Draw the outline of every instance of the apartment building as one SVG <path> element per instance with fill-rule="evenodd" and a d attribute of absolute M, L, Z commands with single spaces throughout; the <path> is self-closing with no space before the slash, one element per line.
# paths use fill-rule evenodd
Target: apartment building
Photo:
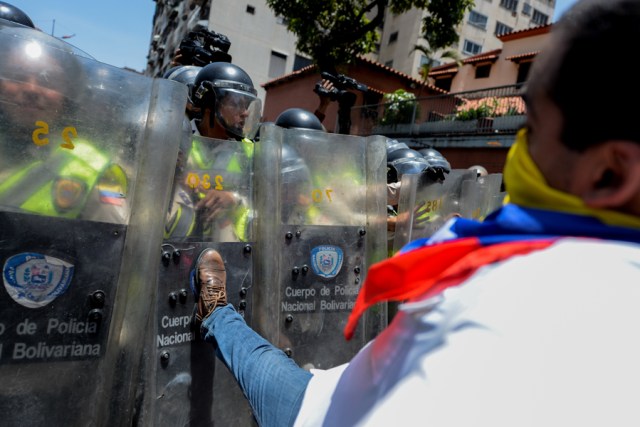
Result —
<path fill-rule="evenodd" d="M 263 0 L 156 0 L 156 12 L 154 16 L 153 33 L 146 75 L 159 76 L 168 68 L 173 54 L 189 31 L 202 27 L 227 36 L 231 43 L 228 53 L 232 56 L 232 62 L 245 70 L 251 77 L 260 97 L 264 103 L 265 92 L 261 85 L 277 77 L 309 65 L 312 61 L 296 53 L 296 37 L 286 29 L 286 21 L 281 17 L 277 17 Z"/>
<path fill-rule="evenodd" d="M 232 42 L 229 51 L 234 63 L 246 70 L 253 80 L 260 97 L 264 103 L 265 93 L 262 85 L 276 78 L 309 65 L 311 61 L 295 50 L 296 36 L 286 30 L 286 19 L 276 16 L 263 0 L 156 0 L 156 9 L 146 71 L 145 75 L 160 76 L 167 70 L 174 54 L 182 39 L 192 30 L 203 27 L 225 35 Z M 555 0 L 477 0 L 473 10 L 467 12 L 460 26 L 460 41 L 454 48 L 465 58 L 500 48 L 502 44 L 497 35 L 550 23 L 555 9 Z M 386 10 L 384 23 L 380 31 L 380 46 L 378 51 L 366 57 L 418 79 L 420 66 L 427 59 L 422 53 L 413 49 L 419 42 L 424 11 L 414 9 L 397 16 Z"/>
<path fill-rule="evenodd" d="M 473 9 L 467 12 L 459 28 L 459 42 L 450 48 L 457 51 L 462 59 L 501 48 L 503 42 L 497 37 L 503 34 L 551 23 L 555 8 L 555 0 L 476 0 Z M 394 15 L 387 11 L 383 28 L 381 32 L 380 48 L 377 54 L 377 61 L 419 79 L 420 66 L 428 60 L 422 52 L 414 50 L 415 45 L 421 43 L 422 21 L 425 15 L 424 11 L 414 9 L 400 15 Z M 436 62 L 441 57 L 442 51 L 436 53 Z M 441 62 L 449 62 L 451 59 L 445 59 Z"/>

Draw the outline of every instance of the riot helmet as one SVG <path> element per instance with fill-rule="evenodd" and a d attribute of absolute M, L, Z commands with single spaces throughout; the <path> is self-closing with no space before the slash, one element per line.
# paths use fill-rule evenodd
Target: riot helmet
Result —
<path fill-rule="evenodd" d="M 390 183 L 399 181 L 402 175 L 409 173 L 417 174 L 422 172 L 430 167 L 429 163 L 418 151 L 408 148 L 400 148 L 393 151 L 387 155 L 387 182 Z"/>
<path fill-rule="evenodd" d="M 4 19 L 10 21 L 35 29 L 35 26 L 32 21 L 27 14 L 18 8 L 6 2 L 0 1 L 0 19 Z"/>
<path fill-rule="evenodd" d="M 313 114 L 308 111 L 301 108 L 289 108 L 279 114 L 275 121 L 276 125 L 287 129 L 296 128 L 325 131 L 324 127 L 318 118 Z"/>
<path fill-rule="evenodd" d="M 477 177 L 486 176 L 488 175 L 488 171 L 483 166 L 479 165 L 475 165 L 471 166 L 467 169 L 470 170 L 475 171 L 477 175 Z"/>
<path fill-rule="evenodd" d="M 195 106 L 203 110 L 208 109 L 212 112 L 210 127 L 216 126 L 214 120 L 222 126 L 230 137 L 238 139 L 246 137 L 252 137 L 257 129 L 261 113 L 261 101 L 257 96 L 257 92 L 249 75 L 242 69 L 234 64 L 223 62 L 214 62 L 203 67 L 196 76 L 193 89 L 193 102 Z"/>
<path fill-rule="evenodd" d="M 402 148 L 407 149 L 409 148 L 407 144 L 399 142 L 398 140 L 392 139 L 387 139 L 386 142 L 386 148 L 387 154 L 388 156 L 391 152 Z"/>
<path fill-rule="evenodd" d="M 445 174 L 449 174 L 451 170 L 450 164 L 444 156 L 437 150 L 433 148 L 425 148 L 418 151 L 421 153 L 431 166 L 429 170 L 429 176 L 432 180 L 441 181 L 445 179 Z"/>
<path fill-rule="evenodd" d="M 198 73 L 202 68 L 202 67 L 190 65 L 181 65 L 179 66 L 173 67 L 166 71 L 163 77 L 167 79 L 179 82 L 187 86 L 188 90 L 188 99 L 187 108 L 186 108 L 189 119 L 200 118 L 200 109 L 194 108 L 193 97 L 193 86 Z"/>
<path fill-rule="evenodd" d="M 441 168 L 444 172 L 449 173 L 451 169 L 450 163 L 447 160 L 439 151 L 433 148 L 424 148 L 419 151 L 429 163 L 432 167 Z"/>
<path fill-rule="evenodd" d="M 198 73 L 202 68 L 202 67 L 190 65 L 182 65 L 173 67 L 166 71 L 162 78 L 164 78 L 182 83 L 188 86 L 193 86 Z"/>

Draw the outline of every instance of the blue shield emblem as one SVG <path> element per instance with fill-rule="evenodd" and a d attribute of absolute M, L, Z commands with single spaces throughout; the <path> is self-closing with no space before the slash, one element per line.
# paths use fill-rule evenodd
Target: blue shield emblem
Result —
<path fill-rule="evenodd" d="M 336 246 L 326 245 L 316 247 L 311 250 L 311 265 L 315 274 L 325 278 L 333 278 L 340 272 L 343 260 L 343 253 L 342 249 Z"/>
<path fill-rule="evenodd" d="M 36 308 L 45 306 L 67 291 L 73 275 L 74 269 L 73 265 L 57 258 L 36 253 L 20 253 L 9 258 L 5 263 L 3 269 L 3 280 L 5 288 L 13 300 L 22 305 L 29 308 Z"/>

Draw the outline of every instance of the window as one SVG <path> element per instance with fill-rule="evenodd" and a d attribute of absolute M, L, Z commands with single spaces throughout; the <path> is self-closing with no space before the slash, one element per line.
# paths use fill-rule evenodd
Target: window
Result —
<path fill-rule="evenodd" d="M 379 94 L 373 91 L 367 91 L 363 93 L 363 102 L 364 108 L 361 109 L 361 117 L 368 119 L 376 120 L 378 117 L 378 104 L 382 102 L 382 95 Z"/>
<path fill-rule="evenodd" d="M 481 46 L 478 44 L 465 39 L 463 49 L 463 53 L 470 55 L 475 55 L 481 52 Z"/>
<path fill-rule="evenodd" d="M 285 74 L 287 56 L 278 52 L 272 51 L 270 60 L 268 77 L 273 78 L 278 77 Z"/>
<path fill-rule="evenodd" d="M 545 14 L 535 9 L 534 8 L 533 16 L 531 20 L 531 22 L 537 25 L 546 25 L 548 22 L 549 17 Z"/>
<path fill-rule="evenodd" d="M 517 79 L 516 83 L 522 83 L 526 81 L 528 74 L 532 64 L 533 63 L 529 61 L 527 62 L 523 62 L 519 64 L 518 68 L 518 72 Z"/>
<path fill-rule="evenodd" d="M 522 14 L 526 16 L 530 16 L 531 14 L 531 5 L 528 3 L 524 3 L 523 5 Z"/>
<path fill-rule="evenodd" d="M 444 76 L 446 77 L 437 78 L 435 81 L 435 86 L 439 88 L 448 92 L 451 88 L 452 84 L 453 76 Z"/>
<path fill-rule="evenodd" d="M 246 12 L 250 14 L 255 15 L 255 7 L 250 5 L 247 5 L 246 8 Z"/>
<path fill-rule="evenodd" d="M 512 32 L 513 28 L 501 22 L 497 21 L 496 24 L 495 31 L 495 35 L 498 36 L 508 33 Z"/>
<path fill-rule="evenodd" d="M 310 65 L 314 62 L 312 60 L 296 54 L 294 59 L 294 63 L 293 70 L 295 71 Z"/>
<path fill-rule="evenodd" d="M 479 65 L 475 67 L 475 78 L 477 79 L 484 78 L 488 78 L 490 74 L 491 68 L 491 64 L 482 64 L 484 65 Z"/>
<path fill-rule="evenodd" d="M 518 1 L 519 0 L 500 0 L 500 6 L 510 11 L 515 12 L 517 11 Z"/>
<path fill-rule="evenodd" d="M 388 44 L 390 44 L 396 42 L 398 38 L 398 33 L 397 31 L 390 34 Z"/>
<path fill-rule="evenodd" d="M 425 64 L 429 63 L 432 69 L 433 68 L 438 66 L 442 64 L 443 63 L 439 60 L 435 59 L 428 60 L 430 59 L 426 56 L 422 54 L 420 58 L 420 62 L 419 66 L 421 67 Z"/>
<path fill-rule="evenodd" d="M 469 19 L 468 20 L 469 24 L 470 24 L 479 28 L 486 29 L 488 18 L 488 17 L 484 15 L 474 11 L 471 11 L 469 15 Z"/>

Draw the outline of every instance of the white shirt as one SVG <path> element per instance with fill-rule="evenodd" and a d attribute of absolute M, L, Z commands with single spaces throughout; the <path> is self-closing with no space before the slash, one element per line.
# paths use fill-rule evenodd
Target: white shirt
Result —
<path fill-rule="evenodd" d="M 640 295 L 640 245 L 566 238 L 546 249 L 481 268 L 464 283 L 430 299 L 404 304 L 389 327 L 356 355 L 350 364 L 324 371 L 314 371 L 295 426 L 463 426 L 518 427 L 533 426 L 640 426 Z"/>

